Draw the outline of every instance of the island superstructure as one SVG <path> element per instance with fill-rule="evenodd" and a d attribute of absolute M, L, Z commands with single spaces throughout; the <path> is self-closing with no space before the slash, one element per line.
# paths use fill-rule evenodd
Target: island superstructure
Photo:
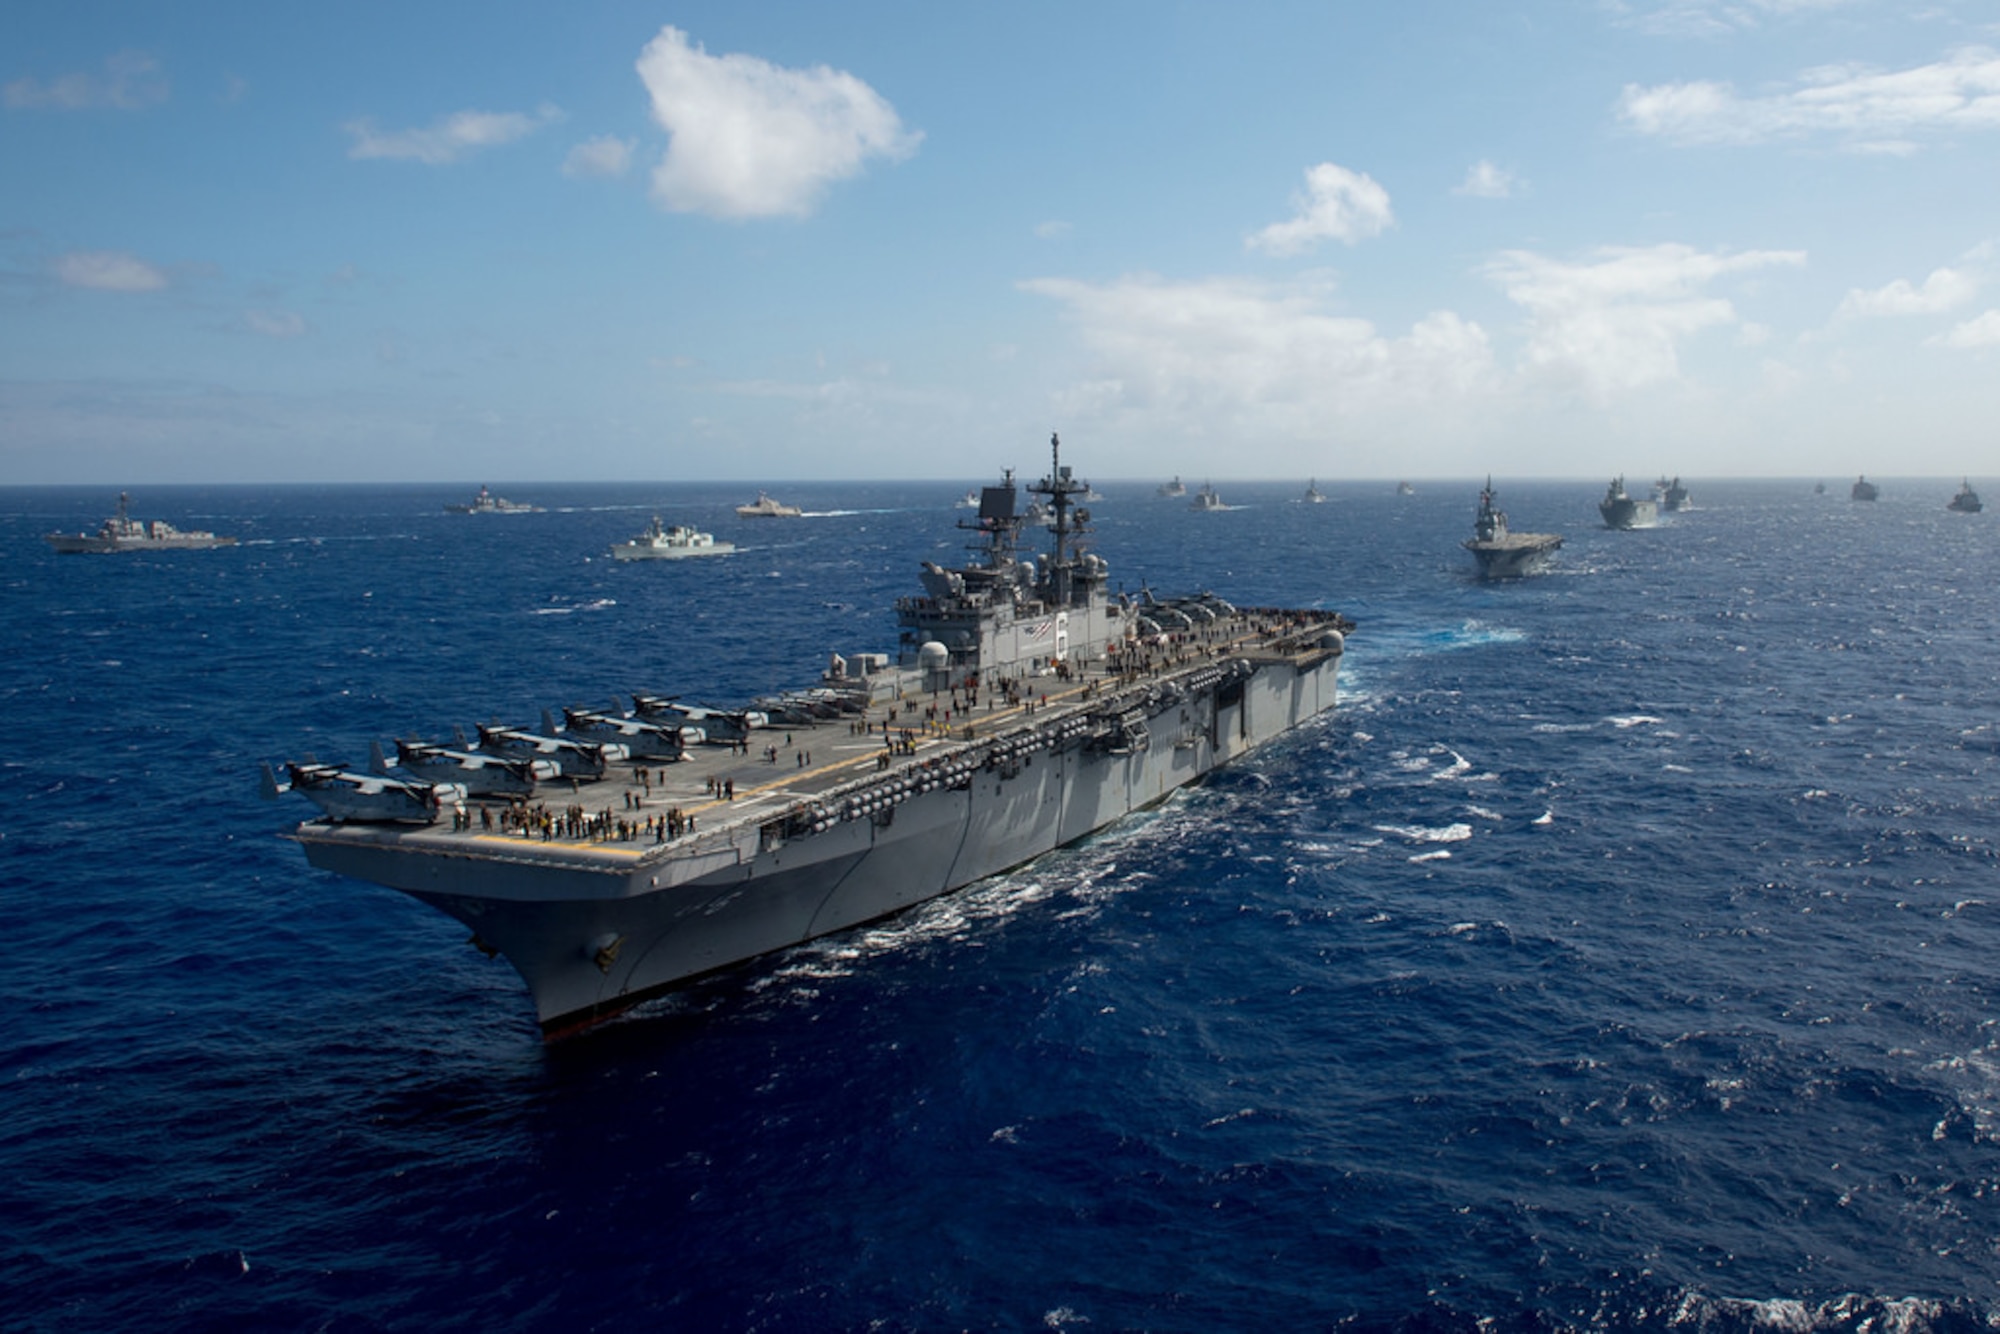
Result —
<path fill-rule="evenodd" d="M 1332 707 L 1349 622 L 1330 610 L 1238 609 L 1209 594 L 1168 601 L 1111 594 L 1107 562 L 1088 548 L 1087 484 L 1072 475 L 1052 438 L 1050 475 L 1027 489 L 1048 505 L 1051 550 L 1025 556 L 1019 490 L 1011 476 L 981 492 L 971 561 L 954 569 L 926 561 L 918 594 L 897 601 L 898 652 L 833 656 L 814 685 L 740 711 L 678 709 L 667 700 L 639 698 L 594 778 L 567 778 L 526 796 L 450 797 L 427 819 L 319 818 L 290 831 L 315 866 L 395 887 L 461 920 L 479 948 L 506 956 L 528 985 L 545 1036 L 574 1032 L 697 976 L 877 918 L 1021 864 L 1142 808 Z M 632 742 L 643 718 L 678 735 L 643 758 Z"/>

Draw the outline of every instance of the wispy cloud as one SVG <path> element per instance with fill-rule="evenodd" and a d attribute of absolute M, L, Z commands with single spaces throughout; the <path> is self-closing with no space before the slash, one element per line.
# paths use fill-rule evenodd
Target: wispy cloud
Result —
<path fill-rule="evenodd" d="M 1655 35 L 1683 37 L 1721 37 L 1759 28 L 1772 21 L 1850 6 L 1859 0 L 1611 0 L 1609 8 L 1631 26 Z"/>
<path fill-rule="evenodd" d="M 1178 282 L 1138 274 L 1103 284 L 1051 277 L 1024 282 L 1021 288 L 1060 303 L 1093 360 L 1088 375 L 1061 394 L 1063 416 L 1121 419 L 1140 430 L 1180 434 L 1201 423 L 1248 438 L 1322 439 L 1330 422 L 1372 412 L 1398 412 L 1466 398 L 1491 382 L 1492 354 L 1480 327 L 1446 311 L 1428 316 L 1401 337 L 1384 336 L 1367 320 L 1334 313 L 1331 284 L 1316 274 L 1283 285 L 1227 277 Z"/>
<path fill-rule="evenodd" d="M 1307 169 L 1305 191 L 1293 196 L 1294 218 L 1270 225 L 1246 239 L 1246 247 L 1284 258 L 1312 251 L 1323 240 L 1337 240 L 1351 245 L 1379 234 L 1394 223 L 1388 192 L 1370 177 L 1329 162 Z"/>
<path fill-rule="evenodd" d="M 621 177 L 629 168 L 635 141 L 605 135 L 592 138 L 573 147 L 564 162 L 562 174 L 573 177 Z"/>
<path fill-rule="evenodd" d="M 645 47 L 636 67 L 650 95 L 655 119 L 671 139 L 652 177 L 655 201 L 668 210 L 726 218 L 810 216 L 831 184 L 859 175 L 871 160 L 900 161 L 916 153 L 923 134 L 906 130 L 891 104 L 857 76 L 823 66 L 791 70 L 745 54 L 712 56 L 680 30 L 668 25 Z"/>
<path fill-rule="evenodd" d="M 1036 237 L 1043 240 L 1054 240 L 1067 235 L 1072 229 L 1072 223 L 1062 220 L 1048 220 L 1036 225 L 1033 230 Z"/>
<path fill-rule="evenodd" d="M 1463 182 L 1452 191 L 1456 194 L 1482 198 L 1508 198 L 1515 192 L 1518 182 L 1514 174 L 1484 159 L 1470 167 Z"/>
<path fill-rule="evenodd" d="M 1979 284 L 1973 276 L 1958 270 L 1940 268 L 1932 271 L 1920 288 L 1901 278 L 1875 290 L 1851 289 L 1843 299 L 1836 313 L 1836 318 L 1847 319 L 1895 316 L 1939 314 L 1964 304 L 1976 294 Z"/>
<path fill-rule="evenodd" d="M 137 110 L 166 102 L 170 89 L 157 60 L 143 52 L 126 50 L 106 58 L 103 73 L 69 73 L 46 82 L 25 75 L 6 84 L 0 96 L 7 107 L 17 109 L 80 110 L 98 108 Z"/>
<path fill-rule="evenodd" d="M 1823 134 L 1844 136 L 1852 149 L 1908 153 L 1916 147 L 1913 136 L 1929 132 L 2000 130 L 2000 56 L 1983 48 L 1967 48 L 1935 63 L 1887 73 L 1853 65 L 1831 66 L 1805 71 L 1791 90 L 1743 98 L 1727 83 L 1696 81 L 1646 87 L 1627 85 L 1618 104 L 1618 117 L 1634 130 L 1680 144 L 1756 144 Z"/>
<path fill-rule="evenodd" d="M 379 130 L 368 117 L 349 122 L 343 127 L 354 140 L 347 156 L 354 159 L 414 160 L 431 166 L 454 162 L 474 151 L 513 142 L 562 117 L 559 109 L 545 105 L 532 114 L 461 111 L 444 117 L 425 128 L 392 131 Z"/>
<path fill-rule="evenodd" d="M 125 251 L 73 251 L 55 257 L 50 265 L 57 278 L 67 285 L 95 290 L 133 292 L 159 290 L 169 285 L 167 275 L 160 269 Z"/>
<path fill-rule="evenodd" d="M 1755 251 L 1732 255 L 1704 253 L 1686 245 L 1664 244 L 1646 248 L 1604 247 L 1580 261 L 1563 261 L 1524 251 L 1504 252 L 1484 270 L 1529 317 L 1524 368 L 1598 397 L 1678 377 L 1680 343 L 1703 330 L 1740 323 L 1732 302 L 1705 291 L 1718 280 L 1776 266 L 1803 266 L 1803 251 Z"/>
<path fill-rule="evenodd" d="M 1994 309 L 1959 324 L 1946 333 L 1930 341 L 1935 344 L 1956 349 L 1977 349 L 2000 346 L 2000 309 Z"/>

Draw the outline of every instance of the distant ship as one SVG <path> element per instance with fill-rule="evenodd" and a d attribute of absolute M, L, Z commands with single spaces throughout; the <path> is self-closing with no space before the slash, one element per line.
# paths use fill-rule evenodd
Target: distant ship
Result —
<path fill-rule="evenodd" d="M 504 498 L 492 495 L 486 486 L 482 485 L 472 501 L 461 503 L 445 503 L 444 508 L 448 513 L 463 514 L 534 513 L 544 512 L 542 507 L 531 504 L 513 502 Z"/>
<path fill-rule="evenodd" d="M 657 559 L 676 559 L 699 556 L 729 554 L 735 550 L 734 544 L 727 541 L 717 541 L 711 534 L 680 525 L 664 528 L 657 514 L 645 532 L 629 541 L 613 545 L 609 553 L 616 559 L 622 561 Z"/>
<path fill-rule="evenodd" d="M 1475 522 L 1475 536 L 1461 544 L 1478 559 L 1482 579 L 1512 578 L 1536 573 L 1545 568 L 1564 539 L 1556 534 L 1510 532 L 1506 514 L 1495 507 L 1491 477 L 1480 494 L 1480 506 Z"/>
<path fill-rule="evenodd" d="M 1186 495 L 1186 488 L 1177 474 L 1167 483 L 1161 484 L 1157 489 L 1158 496 L 1165 498 L 1178 498 Z"/>
<path fill-rule="evenodd" d="M 1619 477 L 1612 480 L 1599 507 L 1606 527 L 1616 530 L 1628 530 L 1652 526 L 1656 522 L 1658 506 L 1651 499 L 1636 499 L 1627 494 L 1623 478 Z"/>
<path fill-rule="evenodd" d="M 1414 489 L 1412 485 L 1406 481 L 1400 481 L 1397 487 L 1397 494 L 1406 496 L 1414 494 Z"/>
<path fill-rule="evenodd" d="M 1969 479 L 1965 479 L 1958 491 L 1947 504 L 1946 508 L 1950 511 L 1964 513 L 1979 513 L 1983 507 L 1978 495 L 1969 485 Z"/>
<path fill-rule="evenodd" d="M 1815 483 L 1814 495 L 1824 495 L 1826 491 L 1826 487 L 1823 481 Z"/>
<path fill-rule="evenodd" d="M 976 509 L 981 501 L 977 488 L 968 490 L 965 494 L 956 504 L 955 508 Z"/>
<path fill-rule="evenodd" d="M 103 521 L 95 534 L 48 534 L 44 537 L 59 554 L 81 554 L 152 550 L 196 550 L 236 545 L 238 538 L 201 530 L 180 530 L 162 520 L 138 521 L 128 517 L 129 496 L 121 491 L 115 515 Z"/>
<path fill-rule="evenodd" d="M 750 740 L 771 735 L 775 714 L 694 709 L 634 697 L 634 715 L 566 710 L 563 728 L 546 716 L 542 732 L 482 727 L 474 761 L 496 754 L 518 761 L 514 786 L 473 795 L 461 757 L 445 756 L 432 772 L 455 780 L 436 784 L 311 764 L 286 766 L 287 784 L 266 772 L 264 794 L 301 793 L 323 813 L 289 832 L 313 865 L 398 889 L 465 923 L 473 947 L 508 958 L 524 980 L 547 1038 L 577 1031 L 695 977 L 888 915 L 1080 840 L 1333 708 L 1349 620 L 1322 608 L 1237 608 L 1207 593 L 1169 601 L 1114 593 L 1105 560 L 1085 548 L 1084 483 L 1061 460 L 1053 439 L 1049 476 L 1029 489 L 1052 509 L 1052 549 L 1028 558 L 1013 477 L 984 489 L 978 517 L 959 525 L 978 540 L 973 561 L 953 569 L 925 561 L 918 593 L 897 600 L 898 653 L 832 655 L 818 687 L 789 698 L 801 709 L 783 748 Z M 518 792 L 537 766 L 564 776 L 538 794 Z"/>
<path fill-rule="evenodd" d="M 1851 499 L 1855 501 L 1876 501 L 1879 496 L 1879 489 L 1875 484 L 1868 482 L 1863 475 L 1857 478 L 1851 489 Z"/>
<path fill-rule="evenodd" d="M 735 507 L 739 517 L 749 518 L 762 517 L 799 517 L 803 512 L 799 507 L 775 501 L 761 490 L 756 502 Z"/>
<path fill-rule="evenodd" d="M 1191 508 L 1205 512 L 1219 512 L 1227 509 L 1220 496 L 1209 483 L 1205 483 L 1197 492 L 1191 504 Z"/>
<path fill-rule="evenodd" d="M 1689 503 L 1689 493 L 1677 475 L 1670 481 L 1663 475 L 1655 484 L 1656 499 L 1661 509 L 1667 512 L 1679 511 L 1687 508 Z"/>
<path fill-rule="evenodd" d="M 1309 479 L 1309 484 L 1302 498 L 1304 503 L 1315 504 L 1324 503 L 1325 495 L 1316 488 L 1316 479 Z"/>

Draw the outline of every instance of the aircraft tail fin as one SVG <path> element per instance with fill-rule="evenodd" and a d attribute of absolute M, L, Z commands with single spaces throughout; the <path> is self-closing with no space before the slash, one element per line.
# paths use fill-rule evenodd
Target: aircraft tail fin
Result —
<path fill-rule="evenodd" d="M 275 800 L 284 792 L 288 790 L 289 784 L 281 785 L 270 764 L 260 762 L 260 794 L 264 800 Z"/>
<path fill-rule="evenodd" d="M 388 776 L 390 767 L 379 740 L 370 740 L 370 772 L 379 776 Z"/>
<path fill-rule="evenodd" d="M 542 711 L 541 719 L 542 723 L 542 731 L 545 736 L 554 737 L 559 734 L 551 711 L 545 707 Z"/>

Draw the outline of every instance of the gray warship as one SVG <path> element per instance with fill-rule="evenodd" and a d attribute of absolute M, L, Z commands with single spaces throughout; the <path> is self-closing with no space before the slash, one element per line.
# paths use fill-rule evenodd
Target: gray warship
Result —
<path fill-rule="evenodd" d="M 1494 492 L 1490 477 L 1480 495 L 1480 506 L 1475 521 L 1475 536 L 1461 544 L 1477 558 L 1482 578 L 1497 579 L 1526 576 L 1543 570 L 1564 541 L 1556 534 L 1510 532 L 1506 514 L 1494 504 Z"/>
<path fill-rule="evenodd" d="M 569 746 L 598 757 L 537 792 L 471 796 L 468 784 L 407 782 L 412 797 L 384 816 L 373 793 L 383 778 L 333 773 L 310 791 L 326 813 L 288 831 L 314 866 L 396 888 L 465 923 L 477 948 L 505 956 L 528 985 L 545 1039 L 572 1034 L 702 975 L 876 919 L 1022 864 L 1117 821 L 1333 707 L 1349 620 L 1325 610 L 1239 609 L 1209 594 L 1170 601 L 1110 594 L 1107 563 L 1088 548 L 1087 484 L 1072 475 L 1052 437 L 1050 474 L 1027 490 L 1047 503 L 1053 550 L 1023 557 L 1020 493 L 1011 476 L 981 492 L 971 561 L 958 569 L 924 563 L 921 594 L 897 600 L 898 654 L 832 655 L 817 684 L 734 713 L 635 695 L 632 715 L 570 712 Z M 541 752 L 549 754 L 561 730 L 546 719 Z M 583 715 L 613 726 L 598 733 L 575 731 Z M 350 789 L 374 804 L 345 804 Z"/>
<path fill-rule="evenodd" d="M 94 534 L 49 533 L 44 537 L 58 554 L 100 554 L 131 551 L 198 550 L 237 545 L 235 536 L 220 536 L 208 530 L 181 530 L 164 521 L 156 520 L 141 521 L 130 518 L 128 493 L 120 492 L 115 515 L 104 520 Z"/>
<path fill-rule="evenodd" d="M 1640 499 L 1628 495 L 1622 476 L 1612 480 L 1599 507 L 1605 526 L 1615 530 L 1628 530 L 1653 526 L 1657 520 L 1658 506 L 1652 499 Z"/>

